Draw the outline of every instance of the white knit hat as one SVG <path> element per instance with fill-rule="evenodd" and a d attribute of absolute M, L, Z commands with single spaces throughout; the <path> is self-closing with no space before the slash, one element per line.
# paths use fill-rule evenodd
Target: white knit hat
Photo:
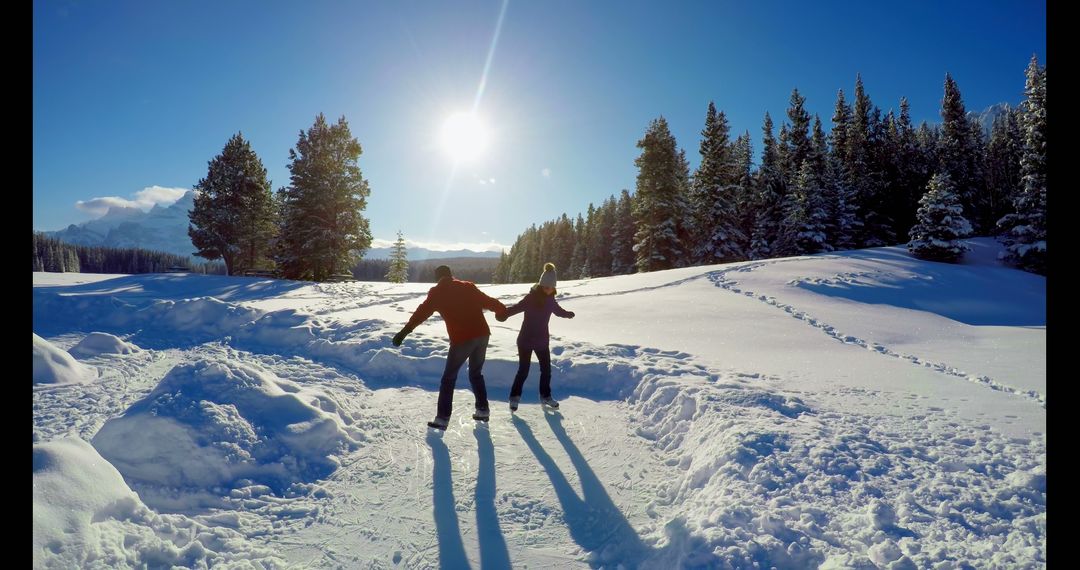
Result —
<path fill-rule="evenodd" d="M 556 267 L 551 263 L 545 263 L 544 270 L 539 282 L 540 286 L 555 288 L 557 280 Z"/>

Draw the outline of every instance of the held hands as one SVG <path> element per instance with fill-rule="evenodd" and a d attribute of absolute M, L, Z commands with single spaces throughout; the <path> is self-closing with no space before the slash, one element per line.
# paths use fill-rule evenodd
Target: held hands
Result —
<path fill-rule="evenodd" d="M 509 317 L 507 309 L 500 311 L 496 311 L 495 316 L 496 320 L 500 322 L 505 322 Z"/>

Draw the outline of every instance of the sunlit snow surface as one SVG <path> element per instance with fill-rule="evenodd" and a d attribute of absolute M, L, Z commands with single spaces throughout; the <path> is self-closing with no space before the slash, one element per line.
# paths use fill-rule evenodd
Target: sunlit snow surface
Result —
<path fill-rule="evenodd" d="M 521 408 L 512 416 L 505 403 L 517 364 L 515 339 L 521 316 L 500 324 L 488 313 L 492 334 L 484 371 L 493 409 L 490 424 L 473 422 L 466 373 L 461 372 L 449 431 L 429 432 L 447 346 L 445 327 L 436 316 L 416 329 L 399 349 L 390 343 L 431 284 L 342 283 L 316 284 L 250 278 L 173 274 L 118 276 L 34 273 L 34 567 L 429 567 L 870 568 L 1046 567 L 1046 383 L 1045 278 L 997 265 L 993 240 L 977 239 L 961 265 L 917 261 L 898 247 L 559 282 L 559 303 L 577 318 L 552 320 L 553 390 L 561 411 L 544 413 L 537 401 L 537 366 L 533 364 Z M 528 284 L 481 287 L 508 305 L 522 298 Z"/>

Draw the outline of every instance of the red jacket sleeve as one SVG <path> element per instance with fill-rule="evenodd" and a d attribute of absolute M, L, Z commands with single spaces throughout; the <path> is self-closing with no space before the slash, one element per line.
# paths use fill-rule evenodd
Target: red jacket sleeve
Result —
<path fill-rule="evenodd" d="M 501 314 L 506 311 L 506 307 L 499 301 L 487 295 L 478 289 L 474 283 L 473 287 L 474 291 L 479 295 L 481 303 L 483 307 L 496 313 L 497 314 Z"/>
<path fill-rule="evenodd" d="M 414 312 L 406 325 L 408 329 L 413 329 L 435 313 L 437 309 L 436 303 L 434 297 L 434 288 L 430 289 L 427 297 Z"/>

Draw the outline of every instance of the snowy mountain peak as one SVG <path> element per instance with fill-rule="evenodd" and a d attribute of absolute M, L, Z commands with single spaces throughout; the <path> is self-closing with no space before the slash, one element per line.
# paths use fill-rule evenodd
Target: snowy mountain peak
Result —
<path fill-rule="evenodd" d="M 62 230 L 45 233 L 65 242 L 77 245 L 148 249 L 187 256 L 191 255 L 195 250 L 187 233 L 189 221 L 189 211 L 193 208 L 195 192 L 190 190 L 169 206 L 156 205 L 147 212 L 133 206 L 113 206 L 100 218 L 78 225 L 73 224 Z"/>

